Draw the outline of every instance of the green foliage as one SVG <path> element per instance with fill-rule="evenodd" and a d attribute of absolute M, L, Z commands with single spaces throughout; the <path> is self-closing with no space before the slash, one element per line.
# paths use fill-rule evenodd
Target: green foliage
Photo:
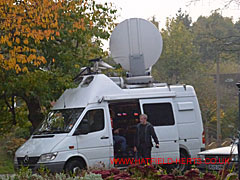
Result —
<path fill-rule="evenodd" d="M 240 49 L 239 44 L 239 22 L 234 24 L 231 18 L 227 18 L 220 15 L 217 11 L 212 13 L 209 17 L 199 17 L 195 23 L 191 24 L 191 19 L 186 13 L 182 13 L 180 9 L 175 18 L 167 19 L 166 28 L 161 30 L 163 38 L 163 51 L 159 60 L 153 68 L 153 75 L 155 79 L 161 82 L 166 82 L 170 84 L 180 83 L 193 85 L 197 93 L 198 99 L 200 104 L 204 127 L 208 128 L 207 138 L 211 136 L 216 137 L 216 110 L 217 106 L 216 101 L 216 85 L 214 77 L 216 73 L 216 60 L 220 60 L 220 73 L 239 73 L 239 49 Z M 233 87 L 229 87 L 225 85 L 220 85 L 221 100 L 221 116 L 222 138 L 231 137 L 236 131 L 232 127 L 236 127 L 237 123 L 237 96 L 236 98 L 237 89 Z"/>
<path fill-rule="evenodd" d="M 78 180 L 76 179 L 85 180 L 100 180 L 104 179 L 108 180 L 123 179 L 135 180 L 146 179 L 154 180 L 161 179 L 200 179 L 198 178 L 207 179 L 222 179 L 226 178 L 227 179 L 231 177 L 236 177 L 236 174 L 232 172 L 226 170 L 222 170 L 218 172 L 200 172 L 197 168 L 193 168 L 184 172 L 182 176 L 173 172 L 167 173 L 163 168 L 157 169 L 151 165 L 141 166 L 137 164 L 129 166 L 127 170 L 120 170 L 115 168 L 109 169 L 94 169 L 85 171 L 80 175 L 76 176 L 72 176 L 68 174 L 61 173 L 53 174 L 48 172 L 43 168 L 40 173 L 34 174 L 32 172 L 28 167 L 23 167 L 14 175 L 9 176 L 7 175 L 1 179 L 24 180 L 28 179 L 41 180 L 47 179 L 52 180 Z"/>
<path fill-rule="evenodd" d="M 14 127 L 11 131 L 3 136 L 4 138 L 4 142 L 2 142 L 2 146 L 5 150 L 6 153 L 7 151 L 7 155 L 12 158 L 14 157 L 15 152 L 26 140 L 24 136 L 27 136 L 28 139 L 29 132 L 24 129 L 18 127 Z"/>
<path fill-rule="evenodd" d="M 163 82 L 167 82 L 171 84 L 181 82 L 189 76 L 192 72 L 196 71 L 198 63 L 198 57 L 196 53 L 196 49 L 193 43 L 193 35 L 187 27 L 183 23 L 182 21 L 177 18 L 167 19 L 166 28 L 162 30 L 162 35 L 164 44 L 163 48 L 163 52 L 159 60 L 155 66 L 154 65 L 155 69 L 153 73 L 157 78 Z"/>
<path fill-rule="evenodd" d="M 237 58 L 237 54 L 236 54 L 232 52 L 240 48 L 236 44 L 235 46 L 233 42 L 237 40 L 238 36 L 238 33 L 231 18 L 224 17 L 219 14 L 216 10 L 212 15 L 208 17 L 204 17 L 200 16 L 197 21 L 193 24 L 193 33 L 195 34 L 195 38 L 194 43 L 195 45 L 199 46 L 200 57 L 201 56 L 200 60 L 204 62 L 209 61 L 216 61 L 219 57 L 220 59 L 220 54 L 224 52 L 226 54 L 233 56 L 235 56 L 235 60 L 239 59 Z"/>
<path fill-rule="evenodd" d="M 0 147 L 0 174 L 10 174 L 14 173 L 13 160 L 13 158 L 8 155 L 10 154 L 7 154 L 5 147 L 5 141 L 7 140 L 3 139 L 0 139 L 1 146 Z"/>

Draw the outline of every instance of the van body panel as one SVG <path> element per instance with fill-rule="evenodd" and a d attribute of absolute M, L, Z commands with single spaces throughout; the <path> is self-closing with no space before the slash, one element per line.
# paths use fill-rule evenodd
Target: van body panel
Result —
<path fill-rule="evenodd" d="M 197 153 L 195 152 L 200 152 L 201 147 L 203 146 L 202 142 L 202 138 L 203 126 L 201 116 L 199 109 L 199 107 L 196 96 L 194 97 L 183 97 L 175 98 L 174 101 L 174 105 L 176 110 L 177 118 L 177 123 L 179 136 L 179 140 L 180 146 L 183 145 L 189 153 L 190 157 L 196 158 Z"/>
<path fill-rule="evenodd" d="M 144 105 L 151 104 L 158 104 L 169 103 L 171 104 L 174 121 L 174 123 L 173 125 L 161 126 L 154 126 L 155 131 L 159 140 L 159 150 L 155 151 L 152 151 L 153 158 L 154 157 L 160 157 L 164 158 L 166 157 L 174 159 L 179 158 L 179 141 L 178 143 L 179 138 L 176 120 L 174 111 L 175 113 L 174 107 L 172 104 L 172 98 L 159 98 L 155 99 L 139 99 L 141 111 L 142 113 L 146 113 L 144 109 Z M 161 119 L 157 119 L 156 121 L 161 121 Z M 156 118 L 160 118 L 158 117 L 153 117 Z"/>
<path fill-rule="evenodd" d="M 22 145 L 16 152 L 16 153 L 19 157 L 23 157 L 27 155 L 30 157 L 31 156 L 39 156 L 42 154 L 48 153 L 52 152 L 52 151 L 56 145 L 60 143 L 65 137 L 66 139 L 66 134 L 56 134 L 52 137 L 46 138 L 32 138 L 37 135 L 35 135 L 33 136 Z"/>
<path fill-rule="evenodd" d="M 160 92 L 154 92 L 152 93 L 133 94 L 129 94 L 115 95 L 108 95 L 103 97 L 103 99 L 107 101 L 120 100 L 136 99 L 145 98 L 151 98 L 168 97 L 174 97 L 177 95 L 173 92 L 166 92 L 168 93 Z"/>
<path fill-rule="evenodd" d="M 186 124 L 178 124 L 179 138 L 180 140 L 191 139 L 196 139 L 200 141 L 201 136 L 200 133 L 195 133 L 197 132 L 196 131 L 198 132 L 199 126 L 197 123 L 188 123 Z"/>
<path fill-rule="evenodd" d="M 79 107 L 85 107 L 89 104 L 98 102 L 102 97 L 103 95 L 120 94 L 122 93 L 122 89 L 114 83 L 111 79 L 106 76 L 102 74 L 97 74 L 99 75 L 95 75 L 85 76 L 82 82 L 81 82 L 77 88 L 71 89 L 67 89 L 60 97 L 56 102 L 56 103 L 52 109 L 74 108 Z M 91 81 L 88 86 L 84 85 L 84 83 L 87 79 L 89 77 L 93 77 L 92 83 Z M 103 84 L 107 84 L 107 87 L 104 87 Z"/>
<path fill-rule="evenodd" d="M 61 142 L 56 145 L 52 151 L 53 152 L 61 152 L 70 151 L 77 150 L 77 141 L 76 136 L 67 135 Z"/>

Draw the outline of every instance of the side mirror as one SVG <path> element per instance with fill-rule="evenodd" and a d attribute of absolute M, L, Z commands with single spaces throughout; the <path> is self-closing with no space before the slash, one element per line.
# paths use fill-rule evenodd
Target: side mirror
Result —
<path fill-rule="evenodd" d="M 89 132 L 89 127 L 88 120 L 87 119 L 83 119 L 81 123 L 80 124 L 80 125 L 75 131 L 73 135 L 82 135 L 90 133 Z"/>

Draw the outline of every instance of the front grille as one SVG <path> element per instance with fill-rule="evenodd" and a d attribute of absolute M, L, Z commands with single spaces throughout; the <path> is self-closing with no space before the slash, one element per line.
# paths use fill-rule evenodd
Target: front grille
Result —
<path fill-rule="evenodd" d="M 214 162 L 219 163 L 221 163 L 229 161 L 230 163 L 231 159 L 231 156 L 229 155 L 206 155 L 205 158 L 205 162 L 209 162 L 214 163 Z"/>
<path fill-rule="evenodd" d="M 25 158 L 26 157 L 18 157 L 17 160 L 19 165 L 25 165 L 23 166 L 29 165 L 36 164 L 38 161 L 40 157 L 29 157 L 28 162 Z M 25 159 L 25 161 L 23 160 Z"/>

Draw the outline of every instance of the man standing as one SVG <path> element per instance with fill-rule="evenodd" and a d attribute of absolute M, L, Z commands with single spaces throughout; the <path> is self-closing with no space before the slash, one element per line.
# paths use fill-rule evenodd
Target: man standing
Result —
<path fill-rule="evenodd" d="M 140 157 L 143 158 L 151 158 L 151 150 L 153 146 L 151 137 L 152 138 L 153 138 L 156 144 L 157 149 L 159 146 L 159 142 L 154 129 L 151 123 L 147 122 L 147 118 L 148 118 L 146 114 L 142 114 L 138 117 L 140 118 L 140 122 L 137 126 L 136 134 L 135 135 L 134 148 L 134 152 L 138 152 Z"/>

